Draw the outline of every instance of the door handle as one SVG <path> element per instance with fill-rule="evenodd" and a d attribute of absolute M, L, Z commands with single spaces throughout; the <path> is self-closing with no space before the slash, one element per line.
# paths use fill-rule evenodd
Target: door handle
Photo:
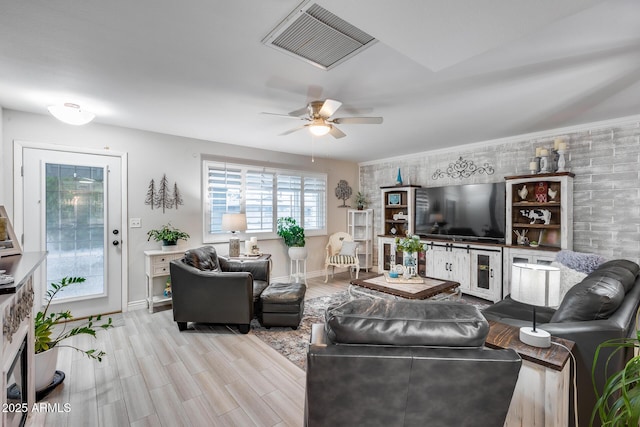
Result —
<path fill-rule="evenodd" d="M 118 246 L 120 242 L 119 240 L 115 240 L 111 243 L 115 246 Z"/>

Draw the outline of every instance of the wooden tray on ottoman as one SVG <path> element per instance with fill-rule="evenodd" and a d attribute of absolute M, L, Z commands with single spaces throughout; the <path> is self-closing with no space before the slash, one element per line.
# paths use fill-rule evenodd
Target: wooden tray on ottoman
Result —
<path fill-rule="evenodd" d="M 459 286 L 458 282 L 444 280 L 426 277 L 422 278 L 422 283 L 388 283 L 384 275 L 380 275 L 372 278 L 353 280 L 349 283 L 353 285 L 374 290 L 409 299 L 425 299 L 430 298 L 438 294 L 452 291 Z"/>

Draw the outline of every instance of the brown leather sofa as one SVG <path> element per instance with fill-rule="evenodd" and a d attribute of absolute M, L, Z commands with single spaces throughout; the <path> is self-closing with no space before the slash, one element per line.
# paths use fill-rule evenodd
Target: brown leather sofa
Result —
<path fill-rule="evenodd" d="M 439 427 L 462 426 L 503 426 L 521 366 L 521 358 L 511 349 L 494 350 L 483 347 L 490 326 L 475 306 L 452 302 L 400 301 L 357 299 L 327 310 L 325 325 L 313 325 L 307 359 L 305 427 L 332 426 L 421 426 Z"/>
<path fill-rule="evenodd" d="M 269 284 L 270 276 L 270 262 L 266 260 L 230 260 L 217 254 L 215 249 L 211 245 L 187 251 L 182 259 L 171 261 L 170 267 L 173 303 L 173 315 L 180 331 L 186 330 L 188 322 L 236 324 L 242 333 L 248 333 L 251 321 L 260 309 L 260 295 Z"/>
<path fill-rule="evenodd" d="M 628 260 L 612 260 L 601 265 L 581 282 L 569 290 L 556 310 L 548 308 L 536 309 L 537 326 L 554 336 L 571 340 L 576 344 L 574 350 L 577 366 L 576 372 L 579 426 L 588 426 L 596 400 L 591 376 L 592 366 L 596 349 L 599 344 L 610 339 L 636 336 L 636 315 L 640 302 L 640 266 Z M 519 327 L 532 325 L 532 307 L 515 301 L 509 297 L 483 310 L 483 315 L 488 319 Z M 608 374 L 619 371 L 632 356 L 632 349 L 627 349 L 616 353 L 609 362 Z M 598 390 L 601 390 L 606 380 L 605 365 L 611 351 L 605 350 L 600 353 L 595 373 Z M 570 425 L 574 425 L 573 405 L 570 405 Z M 597 419 L 594 425 L 600 425 Z M 573 392 L 570 401 L 573 402 Z"/>

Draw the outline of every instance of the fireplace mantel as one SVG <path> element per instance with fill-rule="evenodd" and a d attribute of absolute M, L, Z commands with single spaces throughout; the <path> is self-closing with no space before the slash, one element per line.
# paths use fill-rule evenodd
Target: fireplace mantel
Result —
<path fill-rule="evenodd" d="M 0 331 L 2 331 L 2 338 L 0 350 L 0 360 L 2 371 L 1 390 L 6 390 L 12 384 L 7 384 L 7 375 L 10 371 L 13 363 L 26 336 L 26 345 L 25 349 L 27 369 L 26 387 L 27 407 L 23 407 L 12 413 L 3 410 L 1 415 L 0 426 L 12 425 L 18 417 L 13 415 L 28 415 L 35 402 L 34 361 L 34 321 L 33 317 L 34 287 L 34 273 L 46 258 L 46 252 L 27 252 L 20 255 L 14 255 L 0 258 L 0 268 L 14 277 L 14 284 L 13 289 L 4 289 L 0 292 L 12 292 L 0 294 Z M 7 392 L 0 393 L 0 405 L 5 408 L 7 401 Z"/>

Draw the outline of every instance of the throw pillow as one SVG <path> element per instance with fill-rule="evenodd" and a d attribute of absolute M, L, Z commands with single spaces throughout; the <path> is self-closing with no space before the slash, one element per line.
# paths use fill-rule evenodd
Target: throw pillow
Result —
<path fill-rule="evenodd" d="M 576 252 L 568 250 L 562 250 L 556 254 L 555 261 L 556 261 L 574 270 L 587 274 L 589 274 L 595 270 L 598 266 L 606 261 L 606 258 L 596 254 L 584 253 Z"/>
<path fill-rule="evenodd" d="M 587 274 L 573 269 L 566 266 L 554 260 L 551 265 L 560 269 L 560 297 L 559 301 L 561 302 L 568 291 L 570 289 L 577 284 L 587 277 Z"/>
<path fill-rule="evenodd" d="M 340 250 L 339 255 L 346 256 L 355 256 L 356 249 L 359 243 L 355 242 L 344 241 L 342 245 L 341 252 Z"/>

